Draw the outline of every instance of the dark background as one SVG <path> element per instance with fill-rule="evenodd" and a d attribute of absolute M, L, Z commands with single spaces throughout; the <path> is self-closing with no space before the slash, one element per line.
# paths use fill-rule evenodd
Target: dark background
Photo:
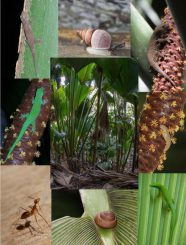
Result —
<path fill-rule="evenodd" d="M 20 19 L 20 15 L 22 11 L 23 7 L 23 0 L 9 1 L 3 0 L 1 4 L 1 39 L 2 43 L 1 48 L 2 53 L 1 57 L 2 79 L 2 95 L 4 95 L 5 87 L 7 87 L 12 83 L 14 82 L 15 70 L 15 66 L 18 56 L 17 49 L 18 51 L 18 46 L 20 27 L 21 24 Z"/>
<path fill-rule="evenodd" d="M 81 217 L 84 211 L 83 206 L 81 200 L 80 194 L 78 190 L 66 190 L 61 189 L 57 190 L 52 190 L 52 220 L 55 220 L 61 218 L 65 216 L 77 217 Z"/>

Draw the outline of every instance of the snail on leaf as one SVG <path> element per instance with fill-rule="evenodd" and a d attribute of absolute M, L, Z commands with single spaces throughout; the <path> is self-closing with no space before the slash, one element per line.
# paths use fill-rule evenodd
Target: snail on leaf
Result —
<path fill-rule="evenodd" d="M 94 220 L 96 224 L 97 225 L 101 228 L 108 229 L 114 228 L 117 224 L 117 219 L 115 215 L 112 211 L 104 211 L 99 213 L 95 216 Z"/>

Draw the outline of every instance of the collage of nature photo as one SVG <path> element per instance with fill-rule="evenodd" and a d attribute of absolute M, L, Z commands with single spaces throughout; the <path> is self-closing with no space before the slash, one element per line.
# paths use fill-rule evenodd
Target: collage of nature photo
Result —
<path fill-rule="evenodd" d="M 185 51 L 186 47 L 186 5 L 184 0 L 99 0 L 21 0 L 8 3 L 2 8 L 5 15 L 2 26 L 4 45 L 2 56 L 3 63 L 1 89 L 1 151 L 0 168 L 1 184 L 0 191 L 1 207 L 0 244 L 5 245 L 178 245 L 186 245 L 186 69 Z"/>

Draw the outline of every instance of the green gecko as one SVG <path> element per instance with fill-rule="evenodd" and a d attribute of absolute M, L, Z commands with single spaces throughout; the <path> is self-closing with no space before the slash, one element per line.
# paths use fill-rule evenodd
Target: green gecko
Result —
<path fill-rule="evenodd" d="M 25 132 L 31 124 L 32 126 L 32 130 L 34 133 L 35 129 L 35 123 L 37 118 L 40 113 L 41 106 L 46 103 L 46 102 L 42 100 L 43 94 L 44 94 L 44 90 L 42 87 L 37 89 L 35 97 L 33 101 L 33 104 L 30 113 L 21 115 L 22 118 L 26 118 L 26 119 L 17 138 L 11 147 L 9 151 L 5 160 L 6 161 L 10 156 L 17 144 L 19 143 Z"/>
<path fill-rule="evenodd" d="M 175 206 L 174 201 L 170 193 L 167 188 L 160 183 L 153 183 L 149 186 L 156 188 L 162 193 L 162 197 L 163 197 L 168 207 L 172 214 L 171 219 L 171 232 L 170 236 L 172 240 L 172 236 L 176 223 L 176 210 Z"/>

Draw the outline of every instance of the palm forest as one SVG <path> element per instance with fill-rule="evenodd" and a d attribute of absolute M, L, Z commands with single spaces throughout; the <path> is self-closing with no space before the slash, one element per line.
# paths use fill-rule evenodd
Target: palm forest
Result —
<path fill-rule="evenodd" d="M 52 100 L 51 131 L 51 154 L 52 176 L 52 188 L 76 189 L 81 188 L 123 188 L 121 187 L 133 188 L 137 188 L 137 100 L 137 67 L 135 62 L 127 58 L 113 59 L 102 58 L 95 59 L 62 58 L 64 59 L 52 59 Z"/>

